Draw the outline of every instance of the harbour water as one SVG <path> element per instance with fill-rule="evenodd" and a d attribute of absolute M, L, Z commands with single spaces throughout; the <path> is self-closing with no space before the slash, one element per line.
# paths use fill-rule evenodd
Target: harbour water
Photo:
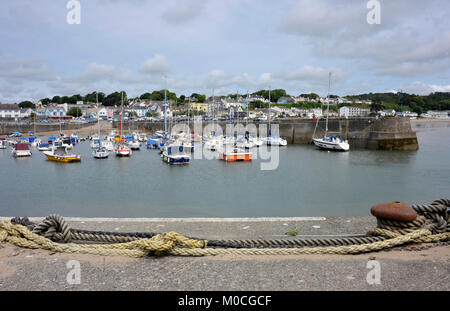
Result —
<path fill-rule="evenodd" d="M 279 167 L 275 170 L 260 171 L 260 159 L 247 163 L 227 163 L 219 160 L 193 159 L 189 165 L 173 167 L 162 162 L 157 151 L 143 148 L 134 152 L 131 158 L 117 158 L 113 155 L 103 161 L 92 158 L 89 142 L 82 142 L 75 147 L 75 152 L 82 155 L 81 163 L 66 164 L 47 161 L 42 153 L 34 149 L 32 157 L 16 159 L 11 156 L 10 149 L 0 150 L 0 216 L 44 216 L 53 213 L 69 216 L 96 217 L 248 217 L 351 216 L 368 215 L 370 206 L 385 201 L 397 200 L 413 203 L 428 203 L 435 199 L 450 196 L 450 122 L 413 122 L 413 130 L 417 132 L 420 147 L 419 151 L 389 151 L 355 150 L 345 153 L 321 152 L 311 145 L 291 145 L 280 149 Z"/>

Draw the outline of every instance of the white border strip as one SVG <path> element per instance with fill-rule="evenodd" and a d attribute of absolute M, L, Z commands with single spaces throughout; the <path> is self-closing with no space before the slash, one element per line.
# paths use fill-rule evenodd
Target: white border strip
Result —
<path fill-rule="evenodd" d="M 64 219 L 68 221 L 81 222 L 232 222 L 277 222 L 286 221 L 284 222 L 293 221 L 323 221 L 327 219 L 324 217 L 258 217 L 236 218 L 106 218 L 100 217 L 96 218 L 72 217 L 64 217 Z M 30 221 L 34 222 L 43 220 L 45 217 L 29 217 Z M 12 217 L 0 217 L 0 221 L 10 221 Z"/>

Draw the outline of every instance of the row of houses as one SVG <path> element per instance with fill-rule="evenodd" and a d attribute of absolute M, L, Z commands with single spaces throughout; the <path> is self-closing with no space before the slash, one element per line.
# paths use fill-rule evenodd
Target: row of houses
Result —
<path fill-rule="evenodd" d="M 33 112 L 39 118 L 59 118 L 72 117 L 66 114 L 71 108 L 76 107 L 80 109 L 81 113 L 80 117 L 96 118 L 98 116 L 103 119 L 109 119 L 118 118 L 120 108 L 100 105 L 79 103 L 75 104 L 56 104 L 52 103 L 45 106 L 39 101 L 35 109 L 27 108 L 21 108 L 16 104 L 0 104 L 0 118 L 9 118 L 14 119 L 29 118 Z M 174 101 L 168 101 L 166 105 L 166 116 L 169 117 L 175 115 L 187 114 L 188 109 L 212 116 L 226 115 L 230 116 L 246 112 L 248 107 L 248 102 L 243 102 L 227 98 L 217 98 L 213 102 L 205 103 L 194 102 L 180 106 L 176 106 Z M 164 101 L 140 100 L 132 100 L 124 109 L 126 115 L 133 115 L 140 118 L 150 116 L 162 119 L 164 110 Z M 280 115 L 291 117 L 321 117 L 323 113 L 321 108 L 315 108 L 309 109 L 283 106 L 282 104 L 271 108 L 271 114 Z M 336 111 L 330 110 L 328 115 L 339 117 L 365 117 L 371 114 L 370 107 L 352 106 L 342 106 Z M 418 117 L 417 113 L 408 111 L 398 112 L 392 109 L 378 111 L 377 114 L 382 117 L 393 116 L 401 116 L 414 118 Z M 450 111 L 429 111 L 419 116 L 429 118 L 450 118 Z M 255 111 L 264 111 L 264 109 L 258 109 Z"/>
<path fill-rule="evenodd" d="M 16 104 L 0 104 L 0 118 L 8 118 L 15 119 L 28 118 L 30 117 L 33 110 L 30 108 L 21 108 Z"/>

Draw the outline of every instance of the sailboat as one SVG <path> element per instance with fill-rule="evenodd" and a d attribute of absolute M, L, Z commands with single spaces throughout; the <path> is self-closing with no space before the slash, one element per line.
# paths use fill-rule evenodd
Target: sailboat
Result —
<path fill-rule="evenodd" d="M 123 143 L 122 134 L 122 125 L 123 105 L 123 91 L 122 94 L 121 106 L 120 117 L 120 125 L 118 139 L 116 136 L 117 146 L 114 151 L 117 157 L 118 156 L 123 157 L 130 156 L 132 153 L 131 149 L 125 144 Z"/>
<path fill-rule="evenodd" d="M 329 132 L 328 131 L 328 126 L 329 104 L 329 98 L 331 83 L 331 71 L 329 74 L 329 83 L 327 99 L 326 122 L 325 134 L 324 134 L 323 138 L 314 138 L 318 123 L 319 118 L 317 118 L 315 129 L 313 135 L 313 142 L 318 148 L 331 151 L 348 151 L 350 147 L 348 141 L 343 139 L 340 135 L 335 135 L 327 136 Z"/>
<path fill-rule="evenodd" d="M 272 135 L 271 128 L 271 99 L 270 94 L 271 96 L 270 89 L 269 90 L 269 109 L 268 118 L 269 122 L 268 126 L 269 130 L 269 136 L 263 139 L 263 141 L 267 144 L 265 145 L 274 146 L 287 146 L 287 140 L 279 136 L 276 136 Z"/>
<path fill-rule="evenodd" d="M 93 157 L 97 159 L 104 159 L 108 158 L 109 154 L 110 154 L 108 150 L 103 146 L 101 140 L 99 139 L 98 141 L 98 145 L 93 151 Z M 98 106 L 98 96 L 96 91 L 97 110 L 98 128 L 98 136 L 99 138 L 101 137 L 100 132 L 100 120 Z"/>

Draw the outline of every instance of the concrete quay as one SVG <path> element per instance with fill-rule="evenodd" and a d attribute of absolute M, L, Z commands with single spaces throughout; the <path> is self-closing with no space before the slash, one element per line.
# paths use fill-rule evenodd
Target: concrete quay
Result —
<path fill-rule="evenodd" d="M 44 250 L 30 250 L 3 243 L 0 247 L 0 291 L 23 290 L 27 291 L 52 290 L 106 290 L 207 291 L 214 290 L 237 291 L 263 291 L 342 290 L 395 290 L 450 291 L 450 246 L 440 246 L 418 251 L 398 249 L 357 255 L 307 255 L 285 256 L 243 256 L 227 255 L 203 257 L 152 257 L 136 259 L 124 257 L 106 257 L 90 255 L 52 253 Z M 193 219 L 121 219 L 99 218 L 65 218 L 72 228 L 108 231 L 142 232 L 146 231 L 161 232 L 175 231 L 184 235 L 210 239 L 292 239 L 303 237 L 364 234 L 376 225 L 375 217 L 361 217 L 301 218 Z M 68 263 L 74 260 L 80 263 L 80 284 L 71 284 L 68 280 L 72 267 Z M 378 262 L 380 268 L 379 283 L 370 282 L 373 273 L 373 261 Z M 299 232 L 296 238 L 284 233 L 295 229 Z M 8 216 L 0 220 L 9 220 Z"/>

